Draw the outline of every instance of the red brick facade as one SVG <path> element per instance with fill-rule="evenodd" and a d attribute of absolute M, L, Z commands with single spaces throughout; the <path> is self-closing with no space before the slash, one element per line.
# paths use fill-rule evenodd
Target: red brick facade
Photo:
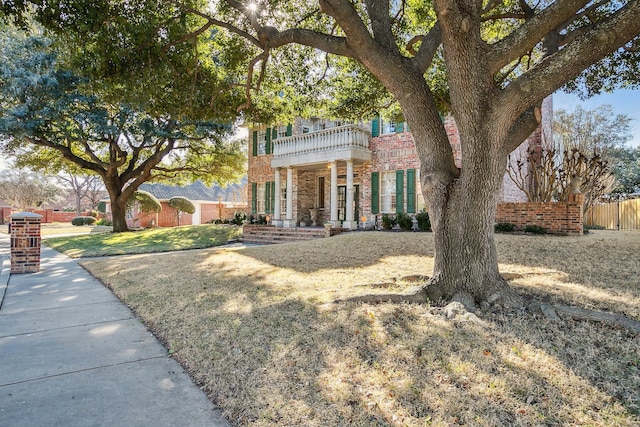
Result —
<path fill-rule="evenodd" d="M 394 127 L 384 127 L 387 131 L 397 129 L 402 131 L 395 133 L 390 133 L 370 138 L 368 147 L 371 154 L 371 161 L 353 161 L 353 184 L 358 194 L 354 213 L 358 220 L 365 215 L 368 222 L 377 221 L 381 213 L 418 212 L 425 207 L 420 182 L 420 164 L 411 132 L 402 132 L 407 126 L 398 124 Z M 330 171 L 328 162 L 325 167 L 314 165 L 301 165 L 292 167 L 293 177 L 293 214 L 284 216 L 284 208 L 280 219 L 293 218 L 297 224 L 301 221 L 309 223 L 309 210 L 319 206 L 318 223 L 330 220 Z M 264 211 L 263 207 L 269 203 L 261 200 L 252 191 L 263 194 L 268 185 L 273 187 L 276 173 L 271 167 L 273 154 L 254 155 L 252 148 L 252 138 L 250 133 L 249 141 L 248 186 L 249 198 L 252 202 L 251 211 L 258 214 L 272 214 L 274 210 Z M 542 105 L 543 124 L 519 147 L 512 154 L 510 161 L 515 162 L 519 157 L 524 157 L 529 149 L 551 143 L 552 104 L 550 97 Z M 451 115 L 444 118 L 444 126 L 451 144 L 455 163 L 461 167 L 461 145 L 456 123 Z M 526 202 L 526 196 L 505 173 L 500 198 L 503 202 Z M 346 185 L 346 161 L 337 161 L 338 188 Z M 375 187 L 380 191 L 377 212 L 372 205 L 372 197 L 373 193 L 372 174 L 376 175 Z M 292 127 L 294 136 L 304 132 L 299 119 Z M 386 179 L 385 196 L 386 204 L 382 203 L 382 178 L 384 174 Z M 283 188 L 286 182 L 286 169 L 281 169 L 280 174 L 280 181 Z M 394 195 L 389 196 L 394 182 L 400 190 Z M 322 179 L 324 183 L 324 193 L 320 194 Z M 555 230 L 557 226 L 548 226 L 549 230 Z M 409 177 L 416 180 L 409 183 Z M 321 121 L 313 121 L 314 126 Z M 402 183 L 397 182 L 399 178 L 403 179 Z M 415 196 L 415 200 L 407 200 Z M 308 130 L 314 132 L 315 128 Z"/>

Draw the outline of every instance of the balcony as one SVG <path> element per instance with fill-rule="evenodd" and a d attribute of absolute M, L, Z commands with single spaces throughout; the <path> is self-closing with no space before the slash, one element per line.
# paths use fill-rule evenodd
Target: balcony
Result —
<path fill-rule="evenodd" d="M 274 140 L 273 160 L 271 164 L 273 168 L 279 167 L 302 166 L 324 164 L 328 162 L 352 160 L 371 161 L 371 153 L 368 147 L 370 134 L 368 130 L 357 125 L 347 125 L 314 132 L 291 136 Z"/>

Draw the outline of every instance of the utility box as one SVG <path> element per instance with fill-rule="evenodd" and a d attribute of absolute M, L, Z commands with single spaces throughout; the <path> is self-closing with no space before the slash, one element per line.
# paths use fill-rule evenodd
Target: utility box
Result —
<path fill-rule="evenodd" d="M 10 230 L 10 270 L 11 274 L 38 272 L 40 268 L 41 248 L 41 225 L 42 215 L 29 212 L 24 212 L 11 215 Z"/>

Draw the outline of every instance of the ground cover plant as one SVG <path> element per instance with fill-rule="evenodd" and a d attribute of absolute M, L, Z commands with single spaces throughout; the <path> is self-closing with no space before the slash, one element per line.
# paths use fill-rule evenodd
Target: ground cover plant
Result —
<path fill-rule="evenodd" d="M 203 248 L 225 244 L 230 240 L 237 238 L 240 233 L 240 227 L 220 225 L 198 225 L 166 228 L 157 228 L 126 233 L 89 234 L 85 235 L 48 238 L 44 241 L 46 245 L 71 257 L 87 257 L 160 252 Z"/>
<path fill-rule="evenodd" d="M 370 304 L 348 301 L 364 295 L 409 291 L 427 278 L 433 263 L 432 233 L 353 233 L 307 242 L 240 248 L 222 248 L 158 255 L 151 254 L 83 261 L 83 265 L 115 291 L 164 342 L 172 355 L 182 363 L 234 425 L 381 426 L 468 425 L 478 426 L 549 425 L 631 426 L 640 423 L 640 338 L 625 329 L 565 318 L 556 323 L 537 313 L 500 312 L 443 317 L 438 309 L 422 304 Z M 501 272 L 519 293 L 547 301 L 618 313 L 640 321 L 640 233 L 596 231 L 580 238 L 527 235 L 496 235 Z"/>

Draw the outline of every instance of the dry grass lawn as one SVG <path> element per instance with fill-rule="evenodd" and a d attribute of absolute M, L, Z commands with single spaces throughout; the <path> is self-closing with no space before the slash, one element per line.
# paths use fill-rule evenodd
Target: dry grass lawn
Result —
<path fill-rule="evenodd" d="M 556 323 L 530 313 L 515 315 L 480 313 L 481 322 L 443 319 L 426 305 L 335 302 L 349 297 L 375 293 L 404 292 L 416 285 L 408 276 L 431 274 L 433 245 L 431 233 L 366 233 L 351 233 L 327 239 L 281 245 L 201 250 L 159 255 L 138 255 L 83 261 L 84 266 L 114 290 L 166 344 L 174 358 L 180 361 L 234 425 L 271 426 L 441 426 L 458 425 L 481 426 L 640 426 L 640 337 L 628 331 L 595 323 L 568 320 Z M 547 301 L 619 313 L 640 321 L 640 233 L 597 231 L 583 237 L 496 235 L 502 272 L 519 292 Z"/>

